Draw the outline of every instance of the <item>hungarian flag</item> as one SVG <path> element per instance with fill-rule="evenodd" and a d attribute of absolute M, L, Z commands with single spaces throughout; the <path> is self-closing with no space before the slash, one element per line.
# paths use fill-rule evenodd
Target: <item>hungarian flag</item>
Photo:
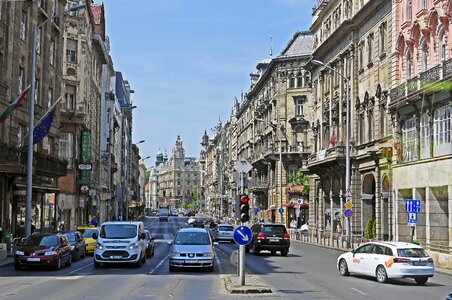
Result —
<path fill-rule="evenodd" d="M 29 86 L 16 97 L 8 107 L 0 116 L 0 124 L 2 123 L 13 113 L 14 109 L 18 107 L 21 103 L 28 93 L 30 86 Z"/>

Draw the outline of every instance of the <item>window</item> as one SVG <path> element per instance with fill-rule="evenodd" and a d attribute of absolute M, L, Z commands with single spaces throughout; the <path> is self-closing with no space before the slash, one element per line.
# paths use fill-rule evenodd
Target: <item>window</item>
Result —
<path fill-rule="evenodd" d="M 303 116 L 303 104 L 304 100 L 302 99 L 296 99 L 295 102 L 295 115 L 298 116 Z"/>
<path fill-rule="evenodd" d="M 402 145 L 403 161 L 413 161 L 418 159 L 417 150 L 417 136 L 416 119 L 417 118 L 413 117 L 407 120 L 403 123 L 402 130 Z"/>
<path fill-rule="evenodd" d="M 51 88 L 49 88 L 48 93 L 48 100 L 47 105 L 50 110 L 51 105 L 52 107 L 53 101 L 53 89 Z"/>
<path fill-rule="evenodd" d="M 446 35 L 444 31 L 440 34 L 440 49 L 441 61 L 445 61 L 447 58 L 447 46 Z"/>
<path fill-rule="evenodd" d="M 24 125 L 20 124 L 18 124 L 18 144 L 22 146 L 25 146 L 26 142 L 24 139 L 26 132 L 26 127 Z"/>
<path fill-rule="evenodd" d="M 50 47 L 49 56 L 50 64 L 53 65 L 54 65 L 55 59 L 55 41 L 53 40 L 51 40 Z"/>
<path fill-rule="evenodd" d="M 300 71 L 297 75 L 297 87 L 302 87 L 303 85 L 303 77 Z"/>
<path fill-rule="evenodd" d="M 429 55 L 428 50 L 428 46 L 426 41 L 425 40 L 422 44 L 422 57 L 421 55 L 422 63 L 422 70 L 423 72 L 427 71 L 428 67 L 429 60 L 428 62 Z"/>
<path fill-rule="evenodd" d="M 41 50 L 41 39 L 42 35 L 41 28 L 39 27 L 37 27 L 36 38 L 36 53 L 40 54 Z"/>
<path fill-rule="evenodd" d="M 413 74 L 413 67 L 411 55 L 410 51 L 408 49 L 406 57 L 406 73 L 407 79 L 408 79 L 412 78 Z"/>
<path fill-rule="evenodd" d="M 434 156 L 448 154 L 452 153 L 451 133 L 452 121 L 452 106 L 446 105 L 437 109 L 434 111 L 433 128 Z"/>
<path fill-rule="evenodd" d="M 387 28 L 387 24 L 385 21 L 380 27 L 380 54 L 381 54 L 385 53 L 386 49 L 386 40 Z"/>
<path fill-rule="evenodd" d="M 405 20 L 407 21 L 411 21 L 412 19 L 412 0 L 407 0 L 406 5 L 406 16 Z"/>
<path fill-rule="evenodd" d="M 20 26 L 20 38 L 23 40 L 25 40 L 26 36 L 27 17 L 27 13 L 26 12 L 22 12 L 22 16 Z"/>
<path fill-rule="evenodd" d="M 387 123 L 386 118 L 386 110 L 384 105 L 381 105 L 380 108 L 380 138 L 384 137 L 385 136 Z"/>
<path fill-rule="evenodd" d="M 295 86 L 295 76 L 292 74 L 291 73 L 289 80 L 289 86 L 287 87 L 291 88 L 294 88 Z"/>
<path fill-rule="evenodd" d="M 66 110 L 71 111 L 72 111 L 75 109 L 76 97 L 76 87 L 71 85 L 67 85 L 66 87 L 65 100 L 65 106 Z"/>
<path fill-rule="evenodd" d="M 374 126 L 373 111 L 371 110 L 370 109 L 367 113 L 368 123 L 367 121 L 368 129 L 368 140 L 369 142 L 373 140 L 374 134 Z"/>
<path fill-rule="evenodd" d="M 421 159 L 430 157 L 430 130 L 429 121 L 430 117 L 428 111 L 421 116 L 420 123 L 420 157 Z"/>
<path fill-rule="evenodd" d="M 373 34 L 370 34 L 368 37 L 368 63 L 370 64 L 372 62 L 373 58 L 372 54 L 373 46 Z"/>
<path fill-rule="evenodd" d="M 73 158 L 73 134 L 71 133 L 62 133 L 60 134 L 59 145 L 59 157 L 65 159 L 69 161 Z"/>
<path fill-rule="evenodd" d="M 67 51 L 66 49 L 67 62 L 70 63 L 76 64 L 77 62 L 77 41 L 72 39 L 67 39 Z"/>
<path fill-rule="evenodd" d="M 308 72 L 306 72 L 304 76 L 304 86 L 308 86 L 307 87 L 311 86 L 311 84 L 310 73 Z"/>
<path fill-rule="evenodd" d="M 19 85 L 19 92 L 22 92 L 24 89 L 24 70 L 21 66 L 19 69 L 18 83 Z"/>
<path fill-rule="evenodd" d="M 428 0 L 420 0 L 421 2 L 421 9 L 427 9 L 427 8 L 428 2 L 427 4 Z"/>
<path fill-rule="evenodd" d="M 362 42 L 359 46 L 359 68 L 360 70 L 364 68 L 364 46 Z"/>

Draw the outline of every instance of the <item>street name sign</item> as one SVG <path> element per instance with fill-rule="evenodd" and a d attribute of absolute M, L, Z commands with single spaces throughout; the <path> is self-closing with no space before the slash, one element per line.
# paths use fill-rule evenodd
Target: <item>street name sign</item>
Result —
<path fill-rule="evenodd" d="M 244 245 L 249 244 L 252 238 L 252 233 L 250 228 L 246 226 L 238 226 L 234 231 L 234 239 L 237 244 L 242 245 Z"/>
<path fill-rule="evenodd" d="M 405 199 L 405 210 L 409 213 L 413 212 L 415 213 L 419 213 L 421 209 L 421 205 L 420 200 Z"/>

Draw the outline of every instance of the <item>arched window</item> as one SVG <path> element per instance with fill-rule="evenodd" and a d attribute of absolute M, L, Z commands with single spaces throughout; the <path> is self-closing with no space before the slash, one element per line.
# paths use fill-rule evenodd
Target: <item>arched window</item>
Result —
<path fill-rule="evenodd" d="M 303 85 L 303 77 L 301 72 L 298 72 L 297 77 L 297 87 L 302 87 Z"/>
<path fill-rule="evenodd" d="M 408 21 L 412 20 L 412 0 L 407 0 L 406 5 L 406 16 L 405 20 Z"/>
<path fill-rule="evenodd" d="M 428 46 L 426 41 L 425 40 L 422 44 L 422 57 L 421 55 L 422 63 L 422 70 L 423 72 L 427 71 L 429 62 L 429 59 Z"/>
<path fill-rule="evenodd" d="M 289 77 L 290 75 L 289 80 L 289 85 L 288 87 L 290 88 L 294 88 L 295 86 L 295 78 L 294 74 L 290 74 Z"/>
<path fill-rule="evenodd" d="M 413 67 L 411 53 L 408 49 L 406 56 L 406 69 L 407 73 L 406 74 L 408 79 L 412 78 L 413 74 Z"/>
<path fill-rule="evenodd" d="M 446 35 L 444 31 L 442 31 L 440 35 L 440 49 L 441 61 L 445 61 L 447 58 L 447 46 Z"/>

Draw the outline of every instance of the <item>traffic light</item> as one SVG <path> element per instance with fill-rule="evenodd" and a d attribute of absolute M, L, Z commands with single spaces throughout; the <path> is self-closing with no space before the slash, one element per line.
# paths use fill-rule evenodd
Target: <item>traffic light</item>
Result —
<path fill-rule="evenodd" d="M 249 221 L 250 218 L 249 213 L 249 199 L 247 195 L 245 194 L 244 194 L 240 196 L 240 218 L 241 222 L 245 222 Z"/>

